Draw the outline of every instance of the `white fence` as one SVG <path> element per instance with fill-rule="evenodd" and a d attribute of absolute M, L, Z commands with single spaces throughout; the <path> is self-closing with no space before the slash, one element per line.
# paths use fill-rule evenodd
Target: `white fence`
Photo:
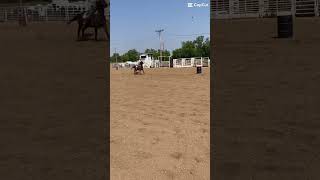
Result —
<path fill-rule="evenodd" d="M 200 66 L 205 67 L 209 67 L 210 63 L 210 61 L 209 57 L 194 57 L 190 58 L 184 58 L 174 59 L 171 61 L 161 61 L 161 64 L 159 60 L 155 60 L 153 64 L 152 63 L 152 68 L 171 67 L 175 68 L 192 67 Z M 131 63 L 130 64 L 125 62 L 123 63 L 112 63 L 112 67 L 114 68 L 118 67 L 119 68 L 130 68 L 134 65 Z M 147 68 L 149 68 L 148 66 Z"/>
<path fill-rule="evenodd" d="M 170 61 L 161 61 L 160 63 L 160 67 L 170 67 Z"/>
<path fill-rule="evenodd" d="M 9 21 L 16 21 L 19 19 L 19 15 L 23 12 L 26 16 L 27 17 L 27 21 L 67 21 L 69 20 L 76 15 L 86 10 L 86 8 L 84 7 L 74 8 L 76 7 L 70 7 L 57 9 L 50 6 L 46 7 L 38 7 L 40 8 L 32 7 L 0 7 L 0 21 L 4 22 Z"/>
<path fill-rule="evenodd" d="M 173 59 L 173 66 L 174 68 L 191 67 L 201 66 L 204 67 L 208 67 L 210 63 L 210 59 L 207 57 L 195 57 L 191 58 L 185 58 Z"/>
<path fill-rule="evenodd" d="M 8 7 L 0 6 L 0 22 L 12 21 L 16 21 L 19 19 L 19 15 L 23 12 L 26 16 L 28 21 L 68 21 L 76 15 L 84 11 L 88 11 L 88 6 L 83 5 L 79 5 L 75 6 L 73 5 L 58 7 L 48 4 L 50 5 L 28 6 L 24 6 L 21 8 L 18 6 L 12 6 Z M 106 10 L 105 14 L 107 19 L 109 18 L 110 11 L 109 11 L 107 7 Z"/>
<path fill-rule="evenodd" d="M 319 12 L 320 8 L 319 4 L 320 0 L 211 0 L 211 17 L 216 19 L 239 18 L 266 17 L 270 17 L 278 15 L 284 13 L 291 13 L 291 12 L 297 16 L 319 16 Z"/>

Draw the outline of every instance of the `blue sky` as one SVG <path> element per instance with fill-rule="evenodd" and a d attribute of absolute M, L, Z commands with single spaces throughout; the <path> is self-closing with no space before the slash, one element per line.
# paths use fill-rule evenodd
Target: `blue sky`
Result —
<path fill-rule="evenodd" d="M 110 0 L 110 17 L 111 45 L 110 50 L 112 55 L 114 53 L 116 48 L 118 53 L 122 54 L 129 50 L 134 48 L 141 52 L 142 52 L 147 48 L 159 49 L 160 44 L 159 41 L 159 37 L 155 30 L 164 28 L 163 37 L 165 49 L 172 50 L 180 47 L 182 41 L 190 40 L 194 40 L 196 36 L 203 33 L 204 37 L 209 37 L 210 29 L 210 5 L 206 7 L 195 7 L 191 8 L 187 7 L 187 3 L 209 3 L 209 0 Z"/>

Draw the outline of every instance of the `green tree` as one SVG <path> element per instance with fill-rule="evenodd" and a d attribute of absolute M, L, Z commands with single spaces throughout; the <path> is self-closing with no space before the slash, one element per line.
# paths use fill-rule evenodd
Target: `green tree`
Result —
<path fill-rule="evenodd" d="M 173 50 L 172 54 L 172 58 L 175 59 L 183 57 L 182 48 L 178 48 L 178 49 Z"/>
<path fill-rule="evenodd" d="M 196 38 L 197 39 L 193 41 L 193 42 L 195 46 L 195 50 L 196 48 L 195 52 L 195 56 L 200 57 L 204 55 L 204 51 L 203 46 L 204 48 L 204 36 L 200 36 Z"/>
<path fill-rule="evenodd" d="M 158 52 L 157 50 L 153 49 L 147 49 L 143 52 L 146 53 L 151 53 L 155 56 Z"/>
<path fill-rule="evenodd" d="M 124 62 L 129 61 L 137 61 L 139 58 L 139 54 L 140 54 L 136 49 L 132 49 L 130 50 L 121 56 L 121 60 Z"/>
<path fill-rule="evenodd" d="M 166 50 L 165 49 L 162 53 L 162 56 L 170 56 L 171 55 L 170 51 Z"/>
<path fill-rule="evenodd" d="M 159 51 L 154 49 L 147 49 L 143 52 L 146 54 L 152 54 L 155 59 L 157 59 L 159 56 Z"/>
<path fill-rule="evenodd" d="M 172 57 L 175 58 L 181 58 L 200 57 L 208 57 L 210 54 L 210 42 L 209 38 L 206 38 L 206 40 L 204 40 L 204 36 L 199 36 L 193 41 L 188 41 L 182 42 L 182 47 L 174 50 L 172 53 Z"/>
<path fill-rule="evenodd" d="M 159 50 L 151 49 L 147 49 L 143 52 L 146 53 L 152 53 L 154 58 L 158 59 L 160 55 L 160 51 Z M 171 55 L 170 52 L 171 51 L 165 50 L 163 51 L 162 52 L 162 56 L 170 56 Z"/>
<path fill-rule="evenodd" d="M 201 56 L 206 57 L 210 57 L 210 39 L 208 38 L 207 37 L 204 43 L 202 49 L 203 47 L 203 55 Z"/>
<path fill-rule="evenodd" d="M 122 61 L 121 57 L 119 53 L 114 53 L 110 58 L 110 62 L 113 63 L 118 62 L 122 62 Z"/>

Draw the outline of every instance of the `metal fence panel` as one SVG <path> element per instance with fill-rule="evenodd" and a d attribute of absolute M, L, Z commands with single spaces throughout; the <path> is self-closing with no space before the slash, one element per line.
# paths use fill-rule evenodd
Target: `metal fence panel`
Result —
<path fill-rule="evenodd" d="M 80 6 L 75 6 L 73 5 L 57 7 L 50 5 L 45 5 L 23 6 L 22 9 L 24 9 L 25 10 L 28 22 L 37 21 L 67 21 L 74 17 L 76 15 L 80 13 L 88 10 L 88 7 L 84 5 Z M 19 12 L 21 12 L 21 8 L 18 5 L 12 5 L 7 7 L 3 6 L 0 6 L 0 22 L 11 21 L 17 21 L 19 18 Z M 110 13 L 109 8 L 106 8 L 105 13 L 107 19 L 109 19 L 109 15 Z"/>
<path fill-rule="evenodd" d="M 290 13 L 299 16 L 319 16 L 320 6 L 319 4 L 320 0 L 211 0 L 211 17 L 218 19 L 234 18 L 253 17 L 269 17 L 275 16 L 286 13 L 286 14 Z"/>

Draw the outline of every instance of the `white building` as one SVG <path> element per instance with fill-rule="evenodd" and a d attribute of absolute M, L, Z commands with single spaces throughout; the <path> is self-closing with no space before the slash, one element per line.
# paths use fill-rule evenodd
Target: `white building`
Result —
<path fill-rule="evenodd" d="M 140 60 L 144 63 L 144 67 L 146 68 L 150 68 L 159 67 L 160 65 L 160 64 L 159 60 L 156 60 L 153 58 L 153 54 L 149 53 L 145 54 L 141 54 L 139 60 Z"/>

